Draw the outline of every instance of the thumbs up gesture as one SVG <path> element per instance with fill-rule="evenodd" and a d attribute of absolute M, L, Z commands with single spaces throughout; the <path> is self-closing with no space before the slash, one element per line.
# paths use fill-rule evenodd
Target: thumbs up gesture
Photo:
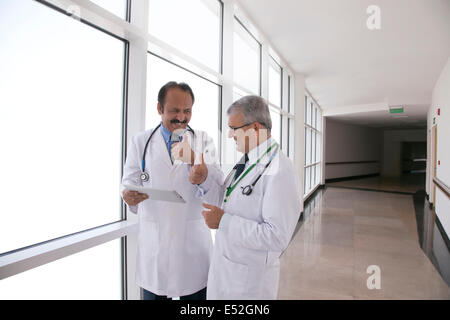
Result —
<path fill-rule="evenodd" d="M 206 179 L 208 174 L 208 170 L 203 158 L 203 154 L 201 154 L 201 160 L 199 164 L 197 164 L 193 165 L 190 171 L 189 180 L 192 184 L 199 184 L 203 183 Z"/>
<path fill-rule="evenodd" d="M 181 142 L 174 143 L 171 148 L 171 152 L 173 160 L 179 160 L 185 163 L 187 163 L 193 165 L 194 163 L 195 154 L 191 148 L 190 143 L 189 145 L 188 137 L 187 133 L 185 133 Z"/>

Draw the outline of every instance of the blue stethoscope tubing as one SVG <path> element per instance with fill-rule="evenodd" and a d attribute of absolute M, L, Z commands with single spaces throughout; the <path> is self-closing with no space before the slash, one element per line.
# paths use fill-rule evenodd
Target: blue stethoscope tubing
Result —
<path fill-rule="evenodd" d="M 142 182 L 146 182 L 149 181 L 150 177 L 148 173 L 145 171 L 146 165 L 145 159 L 146 151 L 148 147 L 148 145 L 155 132 L 161 127 L 161 122 L 153 131 L 147 141 L 144 148 L 142 156 L 141 167 L 142 170 L 141 171 L 140 178 Z M 193 129 L 188 125 L 188 131 L 192 132 L 195 137 L 195 133 Z"/>

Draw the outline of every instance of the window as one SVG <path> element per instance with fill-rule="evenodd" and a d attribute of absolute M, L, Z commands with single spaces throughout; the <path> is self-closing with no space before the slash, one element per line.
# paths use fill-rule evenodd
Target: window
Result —
<path fill-rule="evenodd" d="M 294 139 L 294 123 L 293 118 L 287 117 L 287 155 L 292 161 L 294 158 L 294 143 L 293 145 Z M 287 84 L 287 110 L 289 114 L 291 111 L 291 80 L 291 75 L 286 78 L 288 79 Z"/>
<path fill-rule="evenodd" d="M 2 179 L 0 190 L 2 205 L 0 231 L 0 253 L 8 251 L 119 220 L 122 214 L 118 185 L 121 175 L 123 92 L 125 42 L 84 24 L 34 1 L 2 0 L 0 4 L 0 36 L 2 43 L 0 54 L 0 93 L 2 97 L 2 106 L 0 110 L 0 146 L 9 156 L 0 157 L 0 175 Z"/>
<path fill-rule="evenodd" d="M 254 94 L 260 94 L 260 75 L 261 53 L 261 45 L 241 23 L 238 19 L 235 18 L 234 23 L 233 52 L 234 50 L 233 59 L 233 67 L 234 81 Z"/>
<path fill-rule="evenodd" d="M 182 52 L 201 62 L 208 67 L 215 71 L 220 72 L 221 29 L 222 3 L 217 0 L 149 0 L 149 33 L 168 44 L 178 49 Z"/>
<path fill-rule="evenodd" d="M 190 86 L 194 93 L 195 101 L 192 110 L 192 117 L 189 124 L 194 130 L 199 129 L 206 132 L 214 141 L 217 154 L 219 154 L 219 123 L 220 105 L 219 101 L 220 95 L 220 86 L 215 84 L 158 57 L 149 53 L 147 64 L 148 68 L 147 73 L 147 93 L 146 126 L 147 129 L 153 128 L 161 122 L 161 117 L 158 113 L 157 108 L 157 98 L 160 88 L 169 81 L 184 82 Z"/>
<path fill-rule="evenodd" d="M 279 112 L 270 107 L 269 108 L 272 122 L 271 137 L 272 137 L 279 143 L 281 143 L 281 135 L 280 137 L 281 131 L 281 117 Z"/>
<path fill-rule="evenodd" d="M 294 160 L 295 151 L 294 150 L 294 141 L 295 137 L 294 126 L 294 120 L 293 118 L 289 118 L 288 121 L 288 138 L 289 142 L 288 147 L 289 147 L 288 152 L 288 157 L 292 160 Z"/>
<path fill-rule="evenodd" d="M 233 102 L 239 100 L 241 98 L 242 98 L 248 94 L 236 87 L 234 87 L 233 90 Z"/>
<path fill-rule="evenodd" d="M 114 14 L 123 19 L 126 19 L 127 4 L 127 0 L 90 0 L 90 1 L 107 10 Z"/>
<path fill-rule="evenodd" d="M 305 180 L 304 187 L 305 185 L 304 194 L 307 195 L 321 182 L 321 137 L 322 139 L 321 130 L 321 113 L 320 109 L 309 96 L 305 96 Z"/>
<path fill-rule="evenodd" d="M 282 86 L 281 78 L 282 74 L 282 69 L 274 59 L 270 56 L 269 63 L 269 102 L 274 105 L 281 108 L 282 102 L 281 100 Z"/>
<path fill-rule="evenodd" d="M 5 279 L 1 280 L 0 291 L 0 300 L 19 299 L 73 299 L 118 300 L 122 298 L 121 269 L 120 261 L 121 257 L 120 238 L 112 241 L 27 271 Z"/>
<path fill-rule="evenodd" d="M 0 281 L 0 299 L 113 299 L 128 298 L 139 298 L 139 289 L 135 283 L 135 258 L 133 254 L 126 255 L 126 250 L 135 250 L 135 242 L 119 239 L 135 232 L 135 215 L 122 215 L 125 211 L 119 192 L 125 148 L 131 134 L 156 126 L 161 119 L 157 111 L 157 94 L 162 85 L 169 81 L 186 82 L 192 87 L 195 97 L 191 122 L 192 128 L 206 131 L 214 140 L 224 173 L 230 171 L 241 156 L 236 150 L 235 140 L 226 138 L 226 113 L 222 111 L 222 104 L 250 94 L 261 95 L 264 81 L 272 120 L 272 135 L 280 144 L 283 152 L 294 158 L 294 112 L 291 98 L 289 69 L 273 58 L 278 56 L 275 51 L 262 50 L 262 46 L 269 46 L 250 23 L 237 3 L 225 6 L 221 0 L 155 0 L 25 1 L 3 0 L 0 4 L 0 36 L 2 43 L 0 54 L 0 93 L 2 100 L 0 111 L 0 146 L 5 154 L 0 160 L 2 211 L 0 229 L 0 275 L 10 267 L 38 265 L 27 271 L 13 275 L 20 267 L 10 272 L 10 277 Z M 48 263 L 40 254 L 48 256 L 52 247 L 66 241 L 72 244 L 57 251 L 59 259 Z M 224 34 L 228 45 L 233 40 L 233 51 L 223 58 L 222 49 Z M 10 261 L 19 256 L 36 250 L 30 264 L 28 260 Z M 84 248 L 83 243 L 89 243 L 96 247 L 76 253 Z M 234 63 L 222 71 L 222 60 Z M 118 20 L 133 21 L 133 27 Z M 308 188 L 314 183 L 308 175 Z M 262 80 L 262 62 L 266 71 Z"/>

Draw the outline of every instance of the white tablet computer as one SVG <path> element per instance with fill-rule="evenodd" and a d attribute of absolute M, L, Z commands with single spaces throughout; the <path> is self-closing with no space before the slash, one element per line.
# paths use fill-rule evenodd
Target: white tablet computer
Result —
<path fill-rule="evenodd" d="M 171 202 L 184 203 L 186 202 L 176 191 L 172 190 L 163 190 L 137 186 L 123 184 L 123 187 L 129 190 L 136 191 L 140 193 L 144 193 L 148 195 L 150 200 Z"/>

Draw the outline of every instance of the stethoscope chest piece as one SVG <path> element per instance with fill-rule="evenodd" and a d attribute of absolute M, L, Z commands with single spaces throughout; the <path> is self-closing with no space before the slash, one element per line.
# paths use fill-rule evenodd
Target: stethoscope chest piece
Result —
<path fill-rule="evenodd" d="M 253 189 L 251 185 L 248 185 L 244 187 L 241 187 L 242 191 L 242 194 L 248 196 L 252 193 Z"/>
<path fill-rule="evenodd" d="M 144 182 L 148 182 L 149 180 L 149 174 L 146 172 L 141 172 L 140 177 L 141 181 Z"/>

